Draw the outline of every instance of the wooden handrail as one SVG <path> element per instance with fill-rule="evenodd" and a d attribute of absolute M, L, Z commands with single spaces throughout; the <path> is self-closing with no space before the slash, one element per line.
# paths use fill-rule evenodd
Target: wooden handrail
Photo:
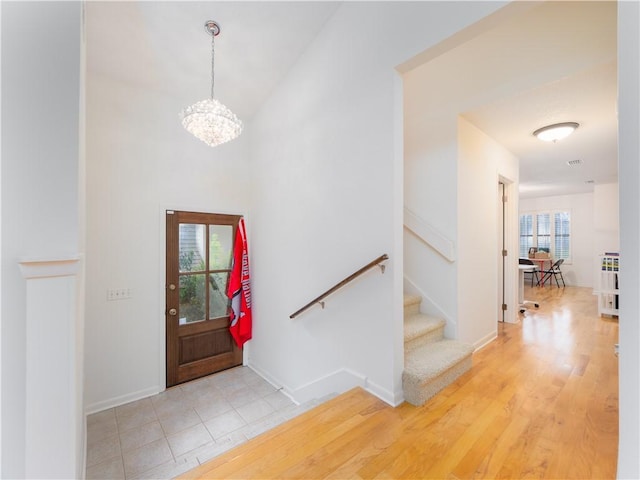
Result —
<path fill-rule="evenodd" d="M 379 266 L 384 274 L 384 265 L 379 264 L 389 258 L 387 254 L 383 254 L 346 278 L 298 310 L 289 316 L 292 319 L 312 306 L 318 303 L 324 308 L 324 303 L 322 300 L 334 292 L 375 266 Z"/>

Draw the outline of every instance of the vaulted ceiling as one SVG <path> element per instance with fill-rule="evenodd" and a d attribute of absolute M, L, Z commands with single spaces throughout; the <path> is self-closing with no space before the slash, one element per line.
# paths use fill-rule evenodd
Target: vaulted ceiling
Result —
<path fill-rule="evenodd" d="M 475 65 L 478 79 L 469 88 L 482 89 L 484 100 L 461 114 L 520 158 L 521 197 L 590 192 L 595 184 L 617 181 L 617 153 L 616 2 L 600 2 L 545 2 L 444 54 L 452 65 Z M 216 20 L 221 26 L 221 33 L 216 39 L 215 95 L 244 120 L 249 120 L 322 30 L 327 21 L 339 6 L 340 2 L 268 2 L 188 2 L 143 1 L 139 2 L 86 2 L 87 70 L 133 85 L 164 92 L 175 99 L 177 105 L 185 106 L 207 97 L 210 91 L 211 41 L 204 29 L 205 20 Z M 581 126 L 571 137 L 554 145 L 542 142 L 532 136 L 532 131 L 544 125 L 566 121 L 577 121 Z M 580 160 L 581 166 L 569 168 L 567 161 Z M 526 67 L 532 74 L 518 76 L 518 69 Z"/>

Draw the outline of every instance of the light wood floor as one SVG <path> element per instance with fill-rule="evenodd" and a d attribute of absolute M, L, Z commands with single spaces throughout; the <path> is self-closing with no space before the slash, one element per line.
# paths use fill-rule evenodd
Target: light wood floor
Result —
<path fill-rule="evenodd" d="M 597 317 L 596 300 L 591 289 L 568 287 L 564 288 L 527 289 L 526 298 L 541 301 L 540 309 L 525 312 L 520 324 L 498 324 L 498 339 L 475 354 L 472 369 L 425 405 L 419 408 L 406 404 L 393 408 L 360 389 L 350 391 L 185 474 L 182 478 L 259 479 L 288 478 L 318 479 L 322 478 L 449 479 L 492 478 L 615 479 L 618 438 L 618 367 L 613 345 L 618 341 L 618 319 Z"/>

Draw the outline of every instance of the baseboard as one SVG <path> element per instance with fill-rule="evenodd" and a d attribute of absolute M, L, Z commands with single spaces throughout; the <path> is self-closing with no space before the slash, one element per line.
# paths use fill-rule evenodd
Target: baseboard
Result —
<path fill-rule="evenodd" d="M 295 403 L 299 405 L 300 403 L 290 394 L 288 389 L 281 380 L 277 379 L 267 372 L 249 362 L 243 365 L 247 367 L 254 371 L 258 375 L 273 386 L 275 388 L 279 390 L 286 395 Z"/>
<path fill-rule="evenodd" d="M 367 378 L 364 389 L 373 395 L 377 397 L 386 403 L 394 407 L 396 407 L 404 402 L 404 396 L 402 391 L 398 392 L 393 392 L 375 383 L 370 381 Z M 400 390 L 402 390 L 401 386 L 400 384 Z"/>
<path fill-rule="evenodd" d="M 394 393 L 369 380 L 363 375 L 346 368 L 337 370 L 298 387 L 293 388 L 288 386 L 265 371 L 253 365 L 249 364 L 248 366 L 264 379 L 279 389 L 297 404 L 301 404 L 333 393 L 340 394 L 356 387 L 360 387 L 379 398 L 386 403 L 394 407 L 400 404 L 405 400 L 401 391 Z"/>
<path fill-rule="evenodd" d="M 393 392 L 367 379 L 367 377 L 349 369 L 340 369 L 297 388 L 291 388 L 265 371 L 253 365 L 247 363 L 246 367 L 251 368 L 254 372 L 290 398 L 297 405 L 334 393 L 340 394 L 359 386 L 393 407 L 400 405 L 404 400 L 402 391 Z M 164 390 L 157 386 L 91 404 L 85 407 L 85 416 L 119 406 L 157 394 Z"/>
<path fill-rule="evenodd" d="M 474 348 L 474 352 L 476 352 L 486 346 L 490 343 L 497 338 L 497 336 L 496 332 L 491 332 L 485 336 L 477 341 L 473 344 Z"/>
<path fill-rule="evenodd" d="M 404 393 L 402 389 L 402 385 L 401 380 L 395 392 L 391 392 L 390 390 L 383 388 L 373 382 L 367 381 L 365 389 L 370 393 L 383 401 L 393 407 L 397 407 L 405 401 L 404 397 Z"/>
<path fill-rule="evenodd" d="M 291 388 L 283 387 L 286 392 L 299 403 L 304 403 L 314 399 L 323 397 L 331 393 L 341 394 L 353 388 L 358 386 L 366 389 L 366 377 L 356 373 L 347 369 L 340 369 L 296 388 Z"/>
<path fill-rule="evenodd" d="M 89 415 L 95 413 L 111 408 L 119 406 L 157 394 L 165 389 L 158 386 L 152 387 L 128 394 L 87 405 L 85 407 L 85 415 Z"/>
<path fill-rule="evenodd" d="M 403 212 L 404 222 L 404 227 L 410 231 L 415 235 L 423 242 L 449 262 L 453 263 L 456 259 L 456 254 L 455 243 L 450 239 L 438 231 L 433 225 L 405 206 Z"/>

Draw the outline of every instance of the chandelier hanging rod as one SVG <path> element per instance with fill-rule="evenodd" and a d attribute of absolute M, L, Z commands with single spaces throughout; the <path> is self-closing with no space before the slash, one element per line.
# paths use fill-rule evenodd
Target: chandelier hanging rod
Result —
<path fill-rule="evenodd" d="M 212 57 L 211 66 L 211 98 L 214 99 L 214 89 L 215 81 L 214 70 L 215 60 L 215 36 L 219 35 L 221 30 L 219 24 L 212 20 L 208 20 L 204 25 L 205 31 L 211 35 L 211 59 Z"/>

